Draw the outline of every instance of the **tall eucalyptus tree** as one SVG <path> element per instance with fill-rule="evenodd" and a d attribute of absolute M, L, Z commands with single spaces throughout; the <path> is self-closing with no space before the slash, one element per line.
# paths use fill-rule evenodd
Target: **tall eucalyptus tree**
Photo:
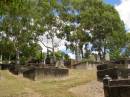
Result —
<path fill-rule="evenodd" d="M 103 3 L 103 1 L 101 0 L 81 0 L 79 1 L 75 0 L 71 0 L 73 1 L 77 1 L 77 3 L 74 3 L 77 9 L 78 8 L 80 11 L 80 20 L 81 28 L 89 31 L 89 35 L 90 33 L 92 37 L 91 40 L 91 42 L 93 46 L 94 49 L 99 52 L 100 58 L 104 60 L 106 51 L 108 48 L 111 53 L 114 50 L 119 49 L 125 45 L 125 41 L 126 37 L 124 25 L 120 18 L 118 13 L 114 8 L 113 6 Z"/>
<path fill-rule="evenodd" d="M 39 33 L 36 31 L 41 30 L 41 26 L 40 28 L 38 28 L 38 24 L 39 18 L 41 14 L 38 14 L 38 11 L 41 11 L 41 6 L 40 8 L 39 4 L 43 6 L 44 4 L 45 6 L 47 1 L 43 3 L 38 3 L 42 0 L 34 1 L 36 0 L 5 0 L 2 2 L 1 0 L 0 4 L 1 6 L 0 8 L 2 9 L 1 16 L 2 17 L 0 26 L 1 28 L 0 30 L 4 33 L 9 40 L 13 42 L 13 45 L 15 49 L 16 53 L 16 56 L 17 62 L 15 63 L 19 64 L 20 57 L 20 53 L 22 53 L 21 48 L 25 46 L 25 45 L 29 47 L 30 47 L 32 43 L 37 43 L 36 38 Z M 46 10 L 47 8 L 44 10 Z M 42 11 L 43 13 L 43 10 Z"/>

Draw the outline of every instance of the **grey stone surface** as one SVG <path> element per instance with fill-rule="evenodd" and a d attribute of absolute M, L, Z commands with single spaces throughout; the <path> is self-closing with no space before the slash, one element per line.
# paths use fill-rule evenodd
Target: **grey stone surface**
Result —
<path fill-rule="evenodd" d="M 105 59 L 106 61 L 110 61 L 110 56 L 108 52 L 105 54 Z"/>
<path fill-rule="evenodd" d="M 32 80 L 38 80 L 43 79 L 48 76 L 56 77 L 60 77 L 67 76 L 69 74 L 69 70 L 68 69 L 56 68 L 52 67 L 54 68 L 47 67 L 49 68 L 33 68 L 24 72 L 23 71 L 23 76 Z"/>

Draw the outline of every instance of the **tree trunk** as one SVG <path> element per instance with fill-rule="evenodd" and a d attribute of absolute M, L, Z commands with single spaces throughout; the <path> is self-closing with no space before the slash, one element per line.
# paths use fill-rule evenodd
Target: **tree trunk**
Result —
<path fill-rule="evenodd" d="M 76 43 L 75 55 L 75 58 L 77 62 L 78 60 L 78 48 Z"/>
<path fill-rule="evenodd" d="M 101 61 L 102 61 L 102 57 L 101 50 L 99 50 L 98 53 L 99 56 Z"/>
<path fill-rule="evenodd" d="M 54 66 L 55 64 L 55 51 L 54 42 L 54 38 L 52 36 L 52 58 L 53 56 L 52 60 L 54 62 L 52 62 Z"/>
<path fill-rule="evenodd" d="M 100 60 L 103 61 L 103 57 L 102 48 L 102 40 L 100 38 L 99 41 L 100 41 L 98 45 L 100 46 L 98 48 L 99 52 Z"/>
<path fill-rule="evenodd" d="M 1 52 L 0 58 L 0 62 L 2 65 L 3 57 L 2 53 Z"/>
<path fill-rule="evenodd" d="M 18 48 L 16 48 L 16 64 L 19 65 L 20 63 L 20 59 L 19 52 Z"/>
<path fill-rule="evenodd" d="M 82 57 L 82 60 L 84 58 L 83 49 L 84 48 L 80 48 L 81 53 Z"/>
<path fill-rule="evenodd" d="M 8 62 L 10 65 L 10 54 L 9 56 Z"/>
<path fill-rule="evenodd" d="M 106 52 L 106 48 L 104 46 L 103 58 L 104 62 L 106 59 L 105 58 Z"/>
<path fill-rule="evenodd" d="M 76 49 L 75 54 L 76 60 L 77 62 L 81 60 L 80 57 L 80 49 L 78 44 L 76 42 Z"/>

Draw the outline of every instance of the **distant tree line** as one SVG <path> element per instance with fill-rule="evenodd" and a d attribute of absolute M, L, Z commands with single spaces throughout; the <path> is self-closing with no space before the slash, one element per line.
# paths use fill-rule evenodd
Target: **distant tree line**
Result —
<path fill-rule="evenodd" d="M 118 13 L 113 6 L 106 4 L 101 0 L 0 0 L 0 56 L 6 60 L 16 60 L 16 64 L 20 64 L 20 60 L 26 61 L 33 57 L 38 58 L 37 54 L 41 51 L 41 46 L 37 43 L 40 42 L 46 47 L 52 51 L 53 58 L 57 57 L 57 56 L 61 58 L 62 52 L 61 55 L 55 54 L 55 50 L 60 42 L 55 43 L 55 38 L 66 41 L 65 45 L 67 50 L 68 49 L 75 53 L 77 59 L 78 54 L 82 55 L 82 58 L 87 58 L 92 51 L 97 51 L 101 59 L 104 60 L 106 52 L 109 51 L 112 60 L 121 57 L 121 49 L 125 47 L 129 48 L 129 37 L 127 37 L 125 29 L 124 24 L 121 20 Z M 52 45 L 51 47 L 47 46 L 44 42 L 42 38 L 44 35 L 51 40 Z M 89 44 L 93 44 L 91 50 L 87 48 Z M 85 52 L 83 51 L 83 47 L 85 47 Z M 128 56 L 126 53 L 124 56 Z"/>

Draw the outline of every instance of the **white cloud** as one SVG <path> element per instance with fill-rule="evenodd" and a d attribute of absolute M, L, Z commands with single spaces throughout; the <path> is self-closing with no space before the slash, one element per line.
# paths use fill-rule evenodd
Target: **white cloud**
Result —
<path fill-rule="evenodd" d="M 120 4 L 115 6 L 116 10 L 118 11 L 120 16 L 123 21 L 124 21 L 125 25 L 127 31 L 130 31 L 130 0 L 121 0 L 121 3 Z"/>
<path fill-rule="evenodd" d="M 71 53 L 68 53 L 68 55 L 69 55 L 71 59 L 75 59 L 75 54 Z"/>

